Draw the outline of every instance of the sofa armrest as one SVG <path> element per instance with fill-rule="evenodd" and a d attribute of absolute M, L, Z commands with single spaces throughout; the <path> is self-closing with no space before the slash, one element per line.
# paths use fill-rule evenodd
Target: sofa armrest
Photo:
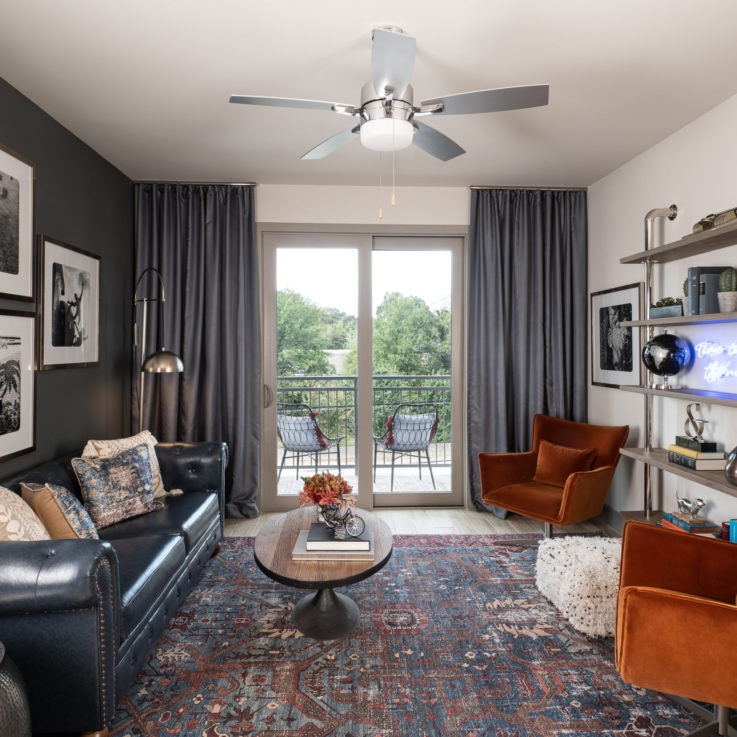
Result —
<path fill-rule="evenodd" d="M 479 453 L 478 457 L 482 492 L 491 490 L 516 483 L 531 481 L 534 475 L 537 461 L 537 453 L 533 451 L 526 452 L 504 453 Z"/>
<path fill-rule="evenodd" d="M 0 542 L 0 640 L 28 683 L 33 727 L 40 732 L 62 730 L 99 729 L 111 720 L 115 705 L 115 661 L 119 640 L 119 593 L 117 557 L 111 545 L 105 541 L 76 539 L 29 542 Z"/>
<path fill-rule="evenodd" d="M 225 442 L 179 442 L 177 443 L 158 443 L 155 447 L 165 487 L 169 489 L 180 489 L 184 492 L 215 492 L 218 496 L 222 529 L 224 523 L 225 499 L 225 473 L 228 462 L 228 448 Z"/>

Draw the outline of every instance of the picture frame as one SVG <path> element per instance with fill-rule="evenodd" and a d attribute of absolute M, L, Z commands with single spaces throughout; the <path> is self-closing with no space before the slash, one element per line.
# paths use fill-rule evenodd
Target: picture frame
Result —
<path fill-rule="evenodd" d="M 32 313 L 9 310 L 0 310 L 0 463 L 22 454 L 35 450 L 35 419 L 36 397 L 35 370 L 35 317 Z"/>
<path fill-rule="evenodd" d="M 34 224 L 34 191 L 35 169 L 34 164 L 19 154 L 0 144 L 0 296 L 32 301 L 34 297 L 33 288 Z"/>
<path fill-rule="evenodd" d="M 38 310 L 40 326 L 39 335 L 39 370 L 75 367 L 99 366 L 100 256 L 43 235 L 39 235 L 39 299 Z"/>
<path fill-rule="evenodd" d="M 620 322 L 640 320 L 643 313 L 643 298 L 644 284 L 641 282 L 591 293 L 591 379 L 593 385 L 618 388 L 627 385 L 640 385 L 642 380 L 641 345 L 640 329 L 635 327 L 621 327 Z"/>

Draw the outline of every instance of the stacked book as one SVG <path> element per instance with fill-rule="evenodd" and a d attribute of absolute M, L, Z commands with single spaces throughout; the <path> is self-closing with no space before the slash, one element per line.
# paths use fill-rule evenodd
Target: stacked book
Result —
<path fill-rule="evenodd" d="M 662 518 L 658 524 L 663 527 L 689 533 L 699 534 L 711 536 L 721 537 L 721 528 L 707 520 L 703 519 L 694 519 L 687 515 L 679 513 L 672 513 L 664 512 Z"/>
<path fill-rule="evenodd" d="M 725 465 L 725 453 L 722 445 L 711 441 L 701 441 L 685 436 L 676 436 L 676 443 L 668 445 L 668 461 L 697 471 L 710 470 L 723 470 Z"/>
<path fill-rule="evenodd" d="M 341 539 L 334 538 L 333 530 L 322 523 L 312 523 L 309 530 L 300 530 L 292 552 L 292 559 L 299 561 L 343 561 L 347 560 L 362 561 L 374 561 L 374 546 L 373 533 L 366 529 L 360 536 Z"/>

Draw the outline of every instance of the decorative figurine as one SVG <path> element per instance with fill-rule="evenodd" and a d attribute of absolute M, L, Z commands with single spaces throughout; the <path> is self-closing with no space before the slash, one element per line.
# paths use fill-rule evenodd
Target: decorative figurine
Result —
<path fill-rule="evenodd" d="M 700 519 L 698 516 L 699 510 L 705 506 L 705 502 L 700 498 L 695 498 L 691 500 L 679 497 L 676 495 L 679 512 L 683 515 L 688 515 L 691 521 L 695 521 Z"/>
<path fill-rule="evenodd" d="M 365 528 L 365 522 L 360 516 L 353 514 L 350 506 L 346 505 L 342 513 L 339 505 L 330 505 L 330 507 L 322 510 L 322 515 L 326 525 L 334 529 L 335 536 L 339 538 L 344 536 L 343 531 L 352 537 L 357 537 L 361 535 Z"/>
<path fill-rule="evenodd" d="M 700 403 L 689 403 L 686 408 L 687 418 L 684 424 L 684 431 L 687 436 L 699 442 L 704 442 L 703 433 L 705 424 L 709 422 L 702 418 L 694 418 L 691 410 L 692 406 L 695 410 L 700 413 Z"/>

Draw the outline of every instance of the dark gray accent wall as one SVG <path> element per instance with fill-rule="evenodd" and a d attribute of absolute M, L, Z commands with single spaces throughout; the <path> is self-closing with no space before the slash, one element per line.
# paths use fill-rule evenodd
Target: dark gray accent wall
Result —
<path fill-rule="evenodd" d="M 51 458 L 81 448 L 88 439 L 119 437 L 129 432 L 129 415 L 133 271 L 134 265 L 132 183 L 126 176 L 0 77 L 0 143 L 27 158 L 35 165 L 34 231 L 101 256 L 100 313 L 100 364 L 96 367 L 36 371 L 36 450 L 0 464 L 0 478 L 4 478 Z M 0 297 L 0 309 L 15 309 L 35 313 L 36 303 Z M 37 280 L 34 276 L 35 295 L 39 294 Z"/>

